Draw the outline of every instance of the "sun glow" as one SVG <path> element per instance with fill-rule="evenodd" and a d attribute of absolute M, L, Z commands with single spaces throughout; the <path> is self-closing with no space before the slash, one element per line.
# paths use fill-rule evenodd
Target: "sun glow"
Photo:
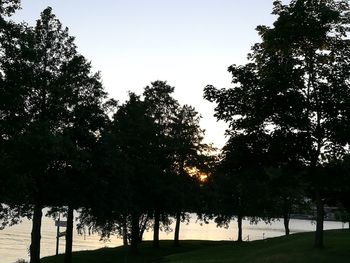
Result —
<path fill-rule="evenodd" d="M 201 182 L 203 183 L 207 181 L 208 177 L 208 174 L 202 171 L 196 167 L 188 167 L 185 169 L 188 174 L 192 177 L 196 178 L 197 179 Z"/>

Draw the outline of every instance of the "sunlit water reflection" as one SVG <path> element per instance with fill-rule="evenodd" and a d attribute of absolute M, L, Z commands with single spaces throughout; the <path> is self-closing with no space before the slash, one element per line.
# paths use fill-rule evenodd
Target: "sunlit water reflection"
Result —
<path fill-rule="evenodd" d="M 25 220 L 20 224 L 0 231 L 0 263 L 12 263 L 21 258 L 28 260 L 28 252 L 30 241 L 31 221 Z M 180 239 L 211 240 L 235 240 L 237 235 L 236 221 L 230 224 L 228 229 L 216 227 L 215 223 L 201 225 L 195 222 L 195 215 L 189 224 L 181 224 Z M 272 237 L 280 236 L 284 234 L 283 221 L 275 221 L 270 224 L 266 224 L 260 221 L 257 225 L 252 225 L 247 221 L 243 221 L 243 236 L 245 240 L 254 240 Z M 78 235 L 75 230 L 74 236 L 73 251 L 86 250 L 90 250 L 105 247 L 112 247 L 122 245 L 122 240 L 112 236 L 109 242 L 100 241 L 99 235 L 85 235 L 87 236 Z M 54 255 L 56 246 L 56 230 L 53 219 L 43 217 L 41 251 L 41 256 Z M 303 220 L 291 220 L 290 225 L 291 233 L 310 231 L 314 231 L 315 226 L 311 221 Z M 330 229 L 347 228 L 349 224 L 344 224 L 340 222 L 325 222 L 325 229 Z M 160 239 L 173 239 L 173 232 L 167 233 L 161 232 Z M 152 231 L 144 234 L 144 239 L 148 240 L 152 239 Z M 60 238 L 60 251 L 64 252 L 64 238 Z"/>

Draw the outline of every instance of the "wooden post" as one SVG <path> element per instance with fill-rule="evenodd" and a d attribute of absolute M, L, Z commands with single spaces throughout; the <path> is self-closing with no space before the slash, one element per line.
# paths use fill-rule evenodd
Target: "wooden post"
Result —
<path fill-rule="evenodd" d="M 60 212 L 59 214 L 57 228 L 56 243 L 56 256 L 58 255 L 59 251 L 59 246 L 60 230 Z"/>

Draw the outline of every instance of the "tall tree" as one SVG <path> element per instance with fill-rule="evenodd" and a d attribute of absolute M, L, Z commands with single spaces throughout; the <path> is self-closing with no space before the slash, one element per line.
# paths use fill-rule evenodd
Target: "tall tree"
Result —
<path fill-rule="evenodd" d="M 307 180 L 317 208 L 317 220 L 315 240 L 315 247 L 323 247 L 323 208 L 324 204 L 323 193 L 323 184 L 326 180 L 317 172 L 324 164 L 334 159 L 340 158 L 345 152 L 345 147 L 349 140 L 349 111 L 350 107 L 349 76 L 350 47 L 348 38 L 349 8 L 348 1 L 318 0 L 294 0 L 288 5 L 283 5 L 281 1 L 274 1 L 273 14 L 277 15 L 277 19 L 272 28 L 260 25 L 257 29 L 263 41 L 253 47 L 252 53 L 248 57 L 251 61 L 244 66 L 232 66 L 228 69 L 232 74 L 235 87 L 231 89 L 219 91 L 209 85 L 205 90 L 206 99 L 217 102 L 216 114 L 218 118 L 230 122 L 231 128 L 236 131 L 247 131 L 253 127 L 265 129 L 271 133 L 278 132 L 295 135 L 295 142 L 299 145 L 303 145 L 299 153 L 300 158 L 308 168 Z"/>
<path fill-rule="evenodd" d="M 166 83 L 166 81 L 156 81 L 151 83 L 151 86 L 146 87 L 143 93 L 145 105 L 146 105 L 148 114 L 159 127 L 158 133 L 159 142 L 158 140 L 157 150 L 154 154 L 153 158 L 157 160 L 158 165 L 153 173 L 152 179 L 154 184 L 152 194 L 152 198 L 154 221 L 154 227 L 153 246 L 158 249 L 159 246 L 159 239 L 160 223 L 162 215 L 165 216 L 164 211 L 170 204 L 165 202 L 165 188 L 168 186 L 167 181 L 170 171 L 170 162 L 169 157 L 172 150 L 170 146 L 169 135 L 170 137 L 171 126 L 179 104 L 172 96 L 174 88 Z"/>
<path fill-rule="evenodd" d="M 178 107 L 171 123 L 169 132 L 171 152 L 169 156 L 171 163 L 171 174 L 173 174 L 173 186 L 169 192 L 173 196 L 172 207 L 174 211 L 176 221 L 174 235 L 174 245 L 179 247 L 179 237 L 181 220 L 186 219 L 185 212 L 194 211 L 196 206 L 199 206 L 199 186 L 197 173 L 203 172 L 211 154 L 211 146 L 203 143 L 204 131 L 200 127 L 200 122 L 201 116 L 196 112 L 194 108 L 188 105 L 185 105 Z"/>
<path fill-rule="evenodd" d="M 70 97 L 66 121 L 62 126 L 62 136 L 65 142 L 61 161 L 62 163 L 59 172 L 63 174 L 60 177 L 61 181 L 61 200 L 63 204 L 68 206 L 67 219 L 66 249 L 65 262 L 70 263 L 72 254 L 73 210 L 82 207 L 87 207 L 90 205 L 86 202 L 90 187 L 86 183 L 92 181 L 88 179 L 92 169 L 92 161 L 94 149 L 96 147 L 97 137 L 105 126 L 106 120 L 108 118 L 104 112 L 103 101 L 106 97 L 99 75 L 91 73 L 91 66 L 82 55 L 77 55 L 64 66 L 62 67 L 60 80 L 58 82 L 70 87 L 69 94 L 65 95 Z M 75 195 L 79 188 L 80 196 Z"/>
<path fill-rule="evenodd" d="M 106 118 L 102 108 L 102 103 L 106 95 L 102 87 L 98 74 L 92 74 L 90 65 L 85 58 L 77 53 L 73 37 L 69 36 L 67 28 L 63 28 L 60 22 L 52 12 L 51 8 L 47 8 L 42 13 L 35 27 L 31 28 L 24 25 L 10 28 L 2 36 L 2 56 L 1 71 L 3 75 L 2 95 L 1 107 L 2 119 L 4 123 L 1 127 L 7 129 L 1 132 L 6 140 L 13 142 L 11 152 L 15 173 L 21 176 L 26 183 L 22 190 L 27 194 L 26 198 L 22 198 L 18 203 L 27 204 L 33 214 L 33 223 L 32 238 L 30 250 L 31 263 L 40 262 L 40 235 L 42 208 L 46 206 L 68 205 L 69 225 L 67 239 L 67 252 L 66 263 L 71 261 L 73 209 L 81 199 L 76 198 L 73 194 L 78 185 L 82 186 L 82 174 L 87 171 L 90 163 L 90 153 L 99 131 Z M 53 187 L 53 183 L 63 186 L 63 196 Z M 13 30 L 17 35 L 12 46 L 9 37 Z"/>
<path fill-rule="evenodd" d="M 14 94 L 7 88 L 13 80 L 13 70 L 10 68 L 17 66 L 21 51 L 18 44 L 23 42 L 23 33 L 25 26 L 19 25 L 7 19 L 20 7 L 20 1 L 0 1 L 0 186 L 0 217 L 2 225 L 1 227 L 18 222 L 21 215 L 21 209 L 17 206 L 13 211 L 9 206 L 19 195 L 23 182 L 16 173 L 14 167 L 15 161 L 11 153 L 12 145 L 15 136 L 21 129 L 21 125 L 16 125 L 23 115 L 21 114 L 15 115 L 10 109 L 18 108 L 22 106 L 12 103 L 11 99 Z M 16 187 L 15 181 L 19 182 Z M 20 100 L 17 104 L 21 104 Z M 25 70 L 21 72 L 26 73 Z"/>
<path fill-rule="evenodd" d="M 41 17 L 37 22 L 35 27 L 30 33 L 30 43 L 32 58 L 27 62 L 32 67 L 32 77 L 27 85 L 27 95 L 26 100 L 27 104 L 28 124 L 28 128 L 24 134 L 25 143 L 27 151 L 24 151 L 26 157 L 31 156 L 35 160 L 28 160 L 31 164 L 28 170 L 33 183 L 33 225 L 31 246 L 30 249 L 31 263 L 40 262 L 40 232 L 42 212 L 41 211 L 44 206 L 48 204 L 50 194 L 47 190 L 50 183 L 50 178 L 55 175 L 57 168 L 56 160 L 59 159 L 58 145 L 60 144 L 62 127 L 68 116 L 69 92 L 70 87 L 63 84 L 60 79 L 62 67 L 76 55 L 76 48 L 73 42 L 74 38 L 68 35 L 68 28 L 63 28 L 60 22 L 52 13 L 51 8 L 47 8 L 41 13 Z"/>
<path fill-rule="evenodd" d="M 94 153 L 97 146 L 98 137 L 102 132 L 108 122 L 108 117 L 105 112 L 106 107 L 113 104 L 113 101 L 108 101 L 104 103 L 107 95 L 102 86 L 99 73 L 92 73 L 91 65 L 82 55 L 75 53 L 74 56 L 62 62 L 55 83 L 57 92 L 61 92 L 63 105 L 59 113 L 61 116 L 59 127 L 60 131 L 61 143 L 60 154 L 56 160 L 57 166 L 57 181 L 56 186 L 60 185 L 59 192 L 53 201 L 56 205 L 67 206 L 66 252 L 65 255 L 65 263 L 70 263 L 72 259 L 73 227 L 73 216 L 74 210 L 83 207 L 89 208 L 92 205 L 88 203 L 91 187 L 89 184 L 95 184 L 91 173 L 93 164 Z M 79 196 L 75 195 L 79 188 Z"/>
<path fill-rule="evenodd" d="M 175 245 L 179 245 L 179 234 L 181 218 L 184 218 L 185 209 L 193 209 L 196 198 L 195 194 L 197 183 L 196 178 L 192 178 L 189 171 L 197 169 L 203 169 L 210 147 L 202 142 L 204 134 L 204 131 L 199 127 L 200 116 L 193 107 L 188 105 L 180 106 L 176 99 L 173 98 L 174 87 L 172 87 L 164 81 L 156 81 L 151 83 L 151 86 L 147 86 L 143 94 L 149 116 L 153 118 L 155 123 L 160 127 L 158 138 L 160 138 L 157 154 L 153 157 L 158 160 L 160 174 L 154 173 L 153 177 L 154 189 L 153 187 L 154 221 L 154 234 L 153 243 L 154 247 L 159 247 L 159 233 L 161 220 L 165 228 L 170 221 L 167 219 L 171 213 L 175 213 L 176 221 L 175 231 L 174 235 L 175 239 Z"/>
<path fill-rule="evenodd" d="M 113 135 L 116 139 L 116 145 L 120 151 L 121 155 L 124 160 L 124 164 L 128 167 L 125 177 L 125 183 L 128 190 L 127 195 L 128 204 L 127 205 L 127 212 L 130 216 L 131 222 L 131 250 L 136 253 L 139 240 L 140 229 L 139 222 L 142 214 L 147 214 L 153 207 L 154 194 L 157 190 L 157 181 L 153 178 L 157 178 L 161 172 L 159 168 L 158 160 L 159 148 L 159 141 L 160 127 L 148 113 L 148 105 L 132 92 L 128 101 L 120 107 L 114 117 L 112 131 Z"/>

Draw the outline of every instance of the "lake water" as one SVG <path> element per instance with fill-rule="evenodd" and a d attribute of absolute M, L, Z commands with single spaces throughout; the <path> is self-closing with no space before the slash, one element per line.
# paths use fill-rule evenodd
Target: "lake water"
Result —
<path fill-rule="evenodd" d="M 13 263 L 19 259 L 29 259 L 28 252 L 30 243 L 31 221 L 25 219 L 21 224 L 13 226 L 4 230 L 0 230 L 0 263 Z M 215 223 L 201 225 L 195 222 L 195 219 L 192 219 L 189 224 L 181 224 L 180 239 L 213 240 L 235 240 L 237 236 L 237 225 L 235 221 L 230 224 L 228 229 L 216 227 Z M 260 221 L 257 225 L 252 225 L 247 221 L 243 221 L 243 236 L 246 241 L 249 235 L 249 240 L 254 240 L 279 236 L 284 235 L 283 221 L 276 221 L 271 224 L 266 224 Z M 75 230 L 74 236 L 73 249 L 74 251 L 95 249 L 103 247 L 113 247 L 122 245 L 122 240 L 112 236 L 110 242 L 104 242 L 99 240 L 99 236 L 95 235 L 88 235 L 84 236 L 78 235 Z M 43 218 L 42 231 L 41 254 L 42 257 L 55 254 L 56 244 L 56 230 L 53 219 L 49 218 Z M 307 220 L 296 220 L 292 219 L 290 223 L 291 233 L 310 231 L 315 231 L 315 224 Z M 348 228 L 348 223 L 325 221 L 325 229 L 333 229 Z M 160 239 L 173 239 L 173 232 L 170 233 L 160 233 Z M 144 234 L 144 239 L 148 240 L 152 239 L 153 232 L 149 232 Z M 64 252 L 64 238 L 60 238 L 60 252 Z"/>

